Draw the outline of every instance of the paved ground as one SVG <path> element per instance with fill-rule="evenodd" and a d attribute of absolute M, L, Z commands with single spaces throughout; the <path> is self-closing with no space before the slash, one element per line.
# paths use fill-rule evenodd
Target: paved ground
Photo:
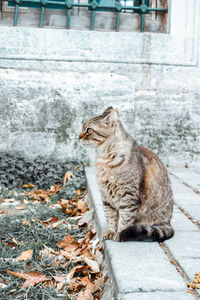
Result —
<path fill-rule="evenodd" d="M 173 238 L 163 243 L 154 243 L 132 242 L 120 243 L 109 241 L 105 241 L 105 256 L 109 269 L 110 278 L 112 282 L 114 299 L 121 300 L 175 300 L 200 299 L 200 290 L 194 290 L 192 294 L 187 293 L 188 288 L 187 283 L 193 280 L 196 272 L 200 272 L 200 170 L 196 168 L 170 168 L 169 172 L 174 195 L 175 204 L 172 223 L 175 230 L 175 234 Z M 100 236 L 106 227 L 106 222 L 101 202 L 101 198 L 92 168 L 87 168 L 86 172 L 89 192 L 91 202 L 95 209 L 97 226 Z M 112 297 L 108 290 L 103 300 L 111 300 Z"/>

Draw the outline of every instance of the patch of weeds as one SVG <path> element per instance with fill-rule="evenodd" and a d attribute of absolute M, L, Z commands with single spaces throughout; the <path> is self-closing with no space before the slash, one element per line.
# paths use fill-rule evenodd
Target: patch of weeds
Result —
<path fill-rule="evenodd" d="M 38 157 L 34 159 L 25 158 L 19 153 L 14 153 L 12 154 L 0 152 L 0 186 L 4 187 L 13 188 L 19 188 L 23 186 L 23 184 L 32 183 L 38 188 L 48 188 L 52 183 L 57 184 L 62 183 L 63 178 L 66 171 L 72 169 L 78 165 L 80 167 L 79 172 L 81 172 L 81 167 L 80 162 L 76 161 L 71 161 L 67 160 L 65 161 L 61 161 L 53 159 L 46 159 L 43 157 Z"/>
<path fill-rule="evenodd" d="M 83 199 L 86 192 L 85 190 L 86 184 L 82 165 L 78 166 L 75 165 L 71 171 L 74 175 L 65 183 L 65 193 L 62 191 L 61 186 L 56 185 L 48 188 L 48 190 L 38 190 L 34 187 L 28 188 L 24 191 L 18 190 L 1 189 L 1 193 L 2 201 L 6 201 L 6 198 L 14 198 L 24 203 L 26 207 L 24 211 L 23 215 L 6 216 L 1 215 L 0 222 L 0 299 L 30 300 L 35 299 L 40 300 L 57 300 L 61 299 L 73 300 L 77 299 L 78 294 L 82 293 L 83 297 L 89 293 L 96 299 L 100 299 L 102 285 L 100 268 L 95 260 L 94 250 L 91 241 L 95 236 L 90 227 L 85 225 L 78 225 L 78 221 L 83 213 L 88 210 L 87 205 Z M 30 256 L 26 257 L 25 252 L 29 252 Z M 100 257 L 102 254 L 98 249 Z M 89 257 L 89 264 L 86 263 Z"/>

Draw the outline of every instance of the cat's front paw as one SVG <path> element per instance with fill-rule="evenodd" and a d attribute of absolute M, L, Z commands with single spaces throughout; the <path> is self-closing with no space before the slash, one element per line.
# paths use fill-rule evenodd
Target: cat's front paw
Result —
<path fill-rule="evenodd" d="M 103 240 L 110 240 L 119 241 L 120 239 L 120 234 L 112 231 L 106 231 L 103 235 Z"/>

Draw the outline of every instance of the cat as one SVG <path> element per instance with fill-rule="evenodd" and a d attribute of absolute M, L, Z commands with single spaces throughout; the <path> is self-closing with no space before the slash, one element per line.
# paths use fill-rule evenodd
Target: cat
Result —
<path fill-rule="evenodd" d="M 79 137 L 84 143 L 95 146 L 96 152 L 96 159 L 95 163 L 97 179 L 102 197 L 107 222 L 108 230 L 104 233 L 103 238 L 118 241 L 156 241 L 161 242 L 172 237 L 174 233 L 174 231 L 170 223 L 173 209 L 173 196 L 166 168 L 157 156 L 150 150 L 139 145 L 125 130 L 119 118 L 119 110 L 108 107 L 102 114 L 85 122 Z"/>

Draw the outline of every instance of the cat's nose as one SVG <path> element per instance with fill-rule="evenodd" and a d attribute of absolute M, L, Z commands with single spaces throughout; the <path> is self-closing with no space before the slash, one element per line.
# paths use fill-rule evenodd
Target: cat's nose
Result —
<path fill-rule="evenodd" d="M 84 135 L 85 134 L 81 133 L 78 138 L 81 139 L 82 139 L 82 138 Z"/>

